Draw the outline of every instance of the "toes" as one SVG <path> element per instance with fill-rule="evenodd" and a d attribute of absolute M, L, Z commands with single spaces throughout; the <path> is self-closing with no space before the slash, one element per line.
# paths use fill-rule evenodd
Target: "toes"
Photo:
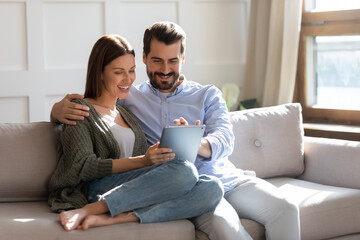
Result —
<path fill-rule="evenodd" d="M 62 225 L 65 225 L 67 221 L 68 218 L 67 217 L 65 212 L 62 212 L 58 215 L 60 216 L 60 221 Z"/>

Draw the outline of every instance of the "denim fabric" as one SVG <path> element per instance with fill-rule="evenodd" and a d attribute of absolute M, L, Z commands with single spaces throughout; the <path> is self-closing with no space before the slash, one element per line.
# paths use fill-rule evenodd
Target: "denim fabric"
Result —
<path fill-rule="evenodd" d="M 107 204 L 111 215 L 115 216 L 120 213 L 134 210 L 142 223 L 165 221 L 193 217 L 212 210 L 216 207 L 222 196 L 223 192 L 221 184 L 217 179 L 204 176 L 199 177 L 196 169 L 194 165 L 187 161 L 173 160 L 165 163 L 122 173 L 114 174 L 92 182 L 88 184 L 86 194 L 89 202 L 94 202 L 103 199 Z"/>
<path fill-rule="evenodd" d="M 181 219 L 190 218 L 209 212 L 213 211 L 221 200 L 223 195 L 223 191 L 221 181 L 216 178 L 205 175 L 200 175 L 199 180 L 192 190 L 186 194 L 177 198 L 147 207 L 134 210 L 135 214 L 139 217 L 142 223 L 159 222 Z"/>

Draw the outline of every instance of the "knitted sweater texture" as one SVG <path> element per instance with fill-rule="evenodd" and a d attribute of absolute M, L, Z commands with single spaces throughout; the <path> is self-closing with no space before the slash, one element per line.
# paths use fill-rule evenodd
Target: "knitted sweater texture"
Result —
<path fill-rule="evenodd" d="M 49 184 L 49 195 L 48 202 L 51 207 L 52 211 L 58 212 L 71 209 L 83 207 L 88 203 L 84 194 L 83 189 L 87 183 L 92 181 L 112 174 L 112 167 L 113 159 L 119 158 L 120 154 L 120 148 L 109 127 L 101 118 L 99 114 L 89 102 L 83 99 L 73 101 L 90 107 L 89 116 L 82 121 L 77 121 L 76 126 L 67 125 L 63 125 L 63 129 L 60 135 L 57 151 L 57 166 Z M 144 155 L 147 149 L 147 143 L 144 135 L 140 127 L 130 112 L 118 105 L 117 108 L 124 120 L 130 127 L 133 131 L 135 135 L 135 139 L 133 151 L 133 156 Z"/>

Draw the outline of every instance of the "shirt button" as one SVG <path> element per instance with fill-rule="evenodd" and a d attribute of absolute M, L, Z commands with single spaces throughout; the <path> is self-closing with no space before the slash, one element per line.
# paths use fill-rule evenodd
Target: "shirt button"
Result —
<path fill-rule="evenodd" d="M 164 113 L 163 118 L 166 119 L 167 117 L 166 113 L 165 115 Z"/>
<path fill-rule="evenodd" d="M 256 139 L 254 142 L 255 146 L 257 147 L 261 147 L 261 145 L 262 145 L 260 140 Z"/>

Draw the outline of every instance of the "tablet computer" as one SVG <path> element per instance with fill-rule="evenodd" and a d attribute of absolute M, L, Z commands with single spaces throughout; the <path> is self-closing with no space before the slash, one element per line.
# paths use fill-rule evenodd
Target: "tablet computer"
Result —
<path fill-rule="evenodd" d="M 162 135 L 160 141 L 160 147 L 170 147 L 175 154 L 175 159 L 187 160 L 193 163 L 195 162 L 198 151 L 200 144 L 200 142 L 204 134 L 205 129 L 205 125 L 192 125 L 188 126 L 167 126 L 163 128 Z"/>

